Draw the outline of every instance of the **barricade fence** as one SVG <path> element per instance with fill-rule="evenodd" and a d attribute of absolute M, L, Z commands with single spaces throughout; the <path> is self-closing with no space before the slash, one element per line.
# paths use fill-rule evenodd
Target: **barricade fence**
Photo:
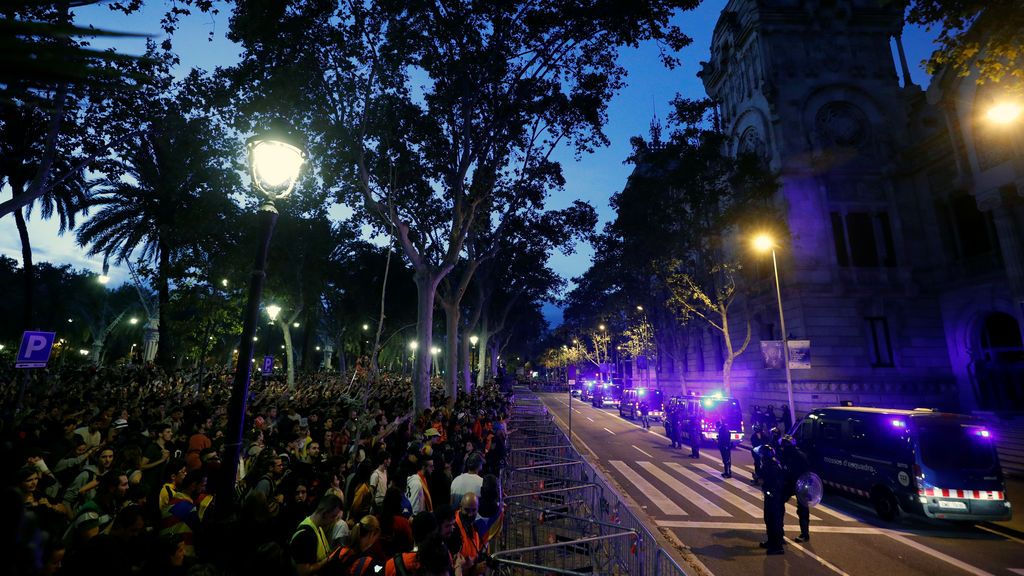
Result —
<path fill-rule="evenodd" d="M 660 546 L 651 533 L 575 449 L 536 396 L 526 388 L 516 388 L 510 419 L 510 444 L 506 466 L 502 475 L 505 511 L 501 533 L 491 544 L 491 553 L 500 574 L 595 574 L 649 576 L 685 575 L 685 571 Z"/>

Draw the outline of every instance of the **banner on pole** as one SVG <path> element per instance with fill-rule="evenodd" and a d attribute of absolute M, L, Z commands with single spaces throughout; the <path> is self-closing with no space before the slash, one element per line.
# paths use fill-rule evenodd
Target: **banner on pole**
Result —
<path fill-rule="evenodd" d="M 811 352 L 809 340 L 788 340 L 789 354 L 789 369 L 811 369 Z M 784 369 L 784 358 L 781 339 L 761 341 L 761 350 L 764 369 Z"/>

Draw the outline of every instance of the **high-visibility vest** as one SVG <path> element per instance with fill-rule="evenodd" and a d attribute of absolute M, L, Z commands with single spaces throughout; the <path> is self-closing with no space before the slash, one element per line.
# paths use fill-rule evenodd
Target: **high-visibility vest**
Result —
<path fill-rule="evenodd" d="M 460 554 L 466 558 L 475 561 L 479 555 L 486 547 L 488 542 L 486 534 L 481 536 L 473 525 L 473 535 L 470 537 L 461 519 L 461 513 L 456 512 L 456 523 L 460 531 L 462 538 L 462 545 L 460 549 Z"/>
<path fill-rule="evenodd" d="M 292 537 L 292 541 L 302 531 L 307 527 L 311 529 L 316 537 L 317 543 L 316 561 L 319 562 L 327 558 L 330 551 L 328 539 L 321 528 L 313 523 L 311 517 L 306 517 L 299 525 Z"/>

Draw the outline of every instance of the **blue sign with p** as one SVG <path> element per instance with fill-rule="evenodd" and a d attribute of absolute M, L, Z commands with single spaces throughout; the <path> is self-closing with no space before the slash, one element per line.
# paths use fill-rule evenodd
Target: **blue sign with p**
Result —
<path fill-rule="evenodd" d="M 49 358 L 52 347 L 55 337 L 55 332 L 47 332 L 25 331 L 23 337 L 16 361 L 15 367 L 20 368 L 38 368 L 45 367 Z"/>
<path fill-rule="evenodd" d="M 262 375 L 267 376 L 272 374 L 274 364 L 274 360 L 273 356 L 265 356 L 263 360 L 262 369 Z"/>

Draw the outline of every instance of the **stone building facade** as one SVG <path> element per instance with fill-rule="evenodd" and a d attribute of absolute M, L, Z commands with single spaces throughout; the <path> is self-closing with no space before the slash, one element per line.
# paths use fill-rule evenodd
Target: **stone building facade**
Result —
<path fill-rule="evenodd" d="M 847 400 L 864 405 L 911 407 L 930 406 L 961 410 L 1024 410 L 1024 359 L 1022 341 L 1024 186 L 1024 155 L 1014 139 L 1024 133 L 1019 126 L 997 134 L 975 117 L 982 98 L 971 80 L 938 75 L 927 92 L 911 83 L 900 39 L 903 22 L 897 3 L 882 4 L 875 0 L 730 0 L 715 27 L 710 58 L 700 74 L 709 96 L 718 103 L 723 128 L 732 136 L 733 151 L 756 152 L 780 176 L 781 188 L 774 201 L 785 215 L 792 236 L 777 251 L 788 338 L 810 340 L 812 368 L 792 371 L 798 412 Z M 758 340 L 780 339 L 770 256 L 760 264 L 768 270 L 750 303 L 755 339 L 733 369 L 733 393 L 749 404 L 783 404 L 787 395 L 784 370 L 764 368 Z M 720 383 L 720 342 L 709 332 L 691 344 L 685 378 L 688 387 L 710 389 Z M 740 233 L 734 250 L 747 250 Z"/>

